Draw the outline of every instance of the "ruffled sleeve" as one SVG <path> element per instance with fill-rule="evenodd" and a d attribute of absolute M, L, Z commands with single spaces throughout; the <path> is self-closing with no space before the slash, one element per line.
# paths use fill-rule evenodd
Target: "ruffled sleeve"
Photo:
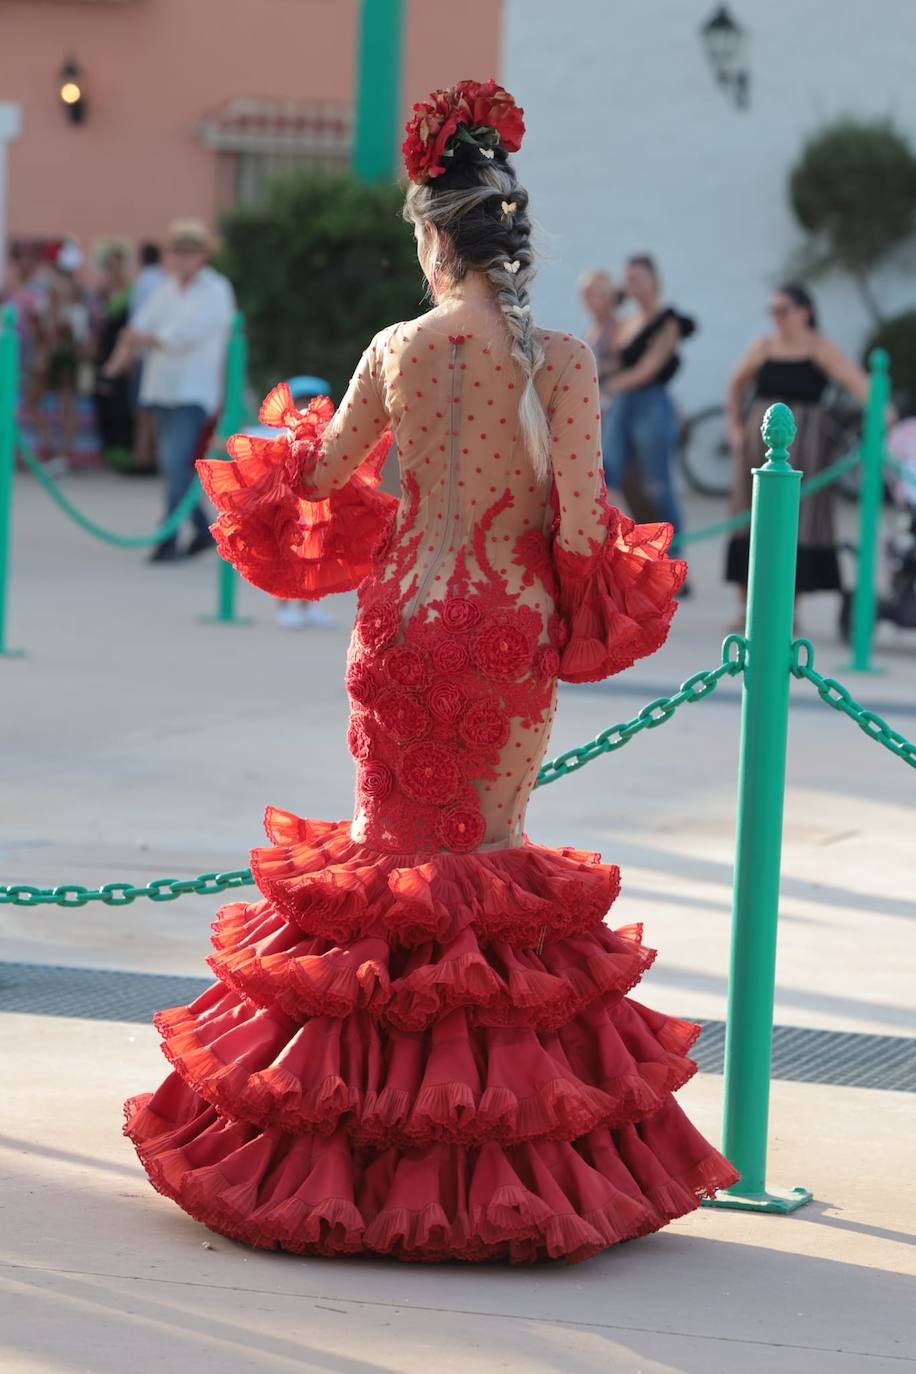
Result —
<path fill-rule="evenodd" d="M 675 596 L 686 575 L 686 563 L 666 557 L 673 533 L 668 524 L 638 525 L 607 503 L 600 450 L 600 410 L 595 360 L 583 342 L 565 335 L 561 340 L 566 355 L 547 410 L 551 434 L 556 520 L 553 545 L 553 564 L 564 636 L 558 676 L 569 682 L 596 681 L 620 671 L 661 647 L 676 608 Z"/>
<path fill-rule="evenodd" d="M 664 643 L 677 605 L 675 597 L 686 575 L 687 563 L 665 556 L 673 534 L 669 524 L 637 525 L 613 507 L 604 507 L 607 524 L 604 541 L 595 541 L 591 554 L 572 553 L 555 543 L 554 560 L 559 592 L 559 610 L 568 634 L 561 655 L 559 677 L 568 682 L 596 681 L 626 669 L 637 660 L 656 651 Z"/>
<path fill-rule="evenodd" d="M 220 554 L 254 585 L 279 598 L 315 600 L 328 594 L 353 589 L 373 570 L 374 554 L 397 508 L 397 498 L 378 490 L 383 463 L 391 443 L 390 432 L 377 437 L 367 453 L 364 445 L 358 464 L 340 484 L 331 485 L 324 470 L 324 435 L 335 413 L 327 397 L 312 402 L 304 413 L 295 409 L 289 389 L 283 383 L 272 391 L 261 407 L 260 421 L 286 430 L 273 440 L 239 434 L 232 437 L 227 446 L 231 461 L 198 461 L 197 466 L 202 486 L 219 513 L 212 529 Z"/>

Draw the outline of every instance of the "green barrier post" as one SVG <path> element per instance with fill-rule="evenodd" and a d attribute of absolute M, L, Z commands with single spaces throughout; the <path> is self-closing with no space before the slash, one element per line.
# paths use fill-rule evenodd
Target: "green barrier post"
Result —
<path fill-rule="evenodd" d="M 353 169 L 357 177 L 366 182 L 393 181 L 397 174 L 397 139 L 401 100 L 400 86 L 403 20 L 403 0 L 361 0 L 357 62 L 357 91 L 353 159 Z"/>
<path fill-rule="evenodd" d="M 222 449 L 230 436 L 240 430 L 246 422 L 245 391 L 247 372 L 247 343 L 244 314 L 236 312 L 227 349 L 224 379 L 224 402 L 217 427 L 215 438 Z M 237 576 L 231 564 L 220 558 L 218 568 L 217 607 L 215 615 L 203 617 L 204 623 L 229 624 L 239 626 L 251 624 L 250 618 L 238 616 L 235 608 Z"/>
<path fill-rule="evenodd" d="M 748 643 L 742 708 L 732 929 L 725 1054 L 723 1151 L 741 1174 L 740 1182 L 717 1196 L 709 1205 L 772 1212 L 789 1212 L 812 1198 L 806 1188 L 768 1189 L 765 1183 L 782 825 L 801 473 L 790 466 L 788 448 L 797 431 L 791 411 L 780 402 L 768 410 L 761 429 L 768 449 L 764 468 L 754 470 L 746 638 Z"/>
<path fill-rule="evenodd" d="M 0 312 L 0 656 L 18 656 L 19 651 L 9 649 L 6 643 L 6 616 L 16 436 L 16 415 L 18 395 L 19 346 L 14 307 L 7 304 Z"/>
<path fill-rule="evenodd" d="M 862 451 L 862 467 L 859 501 L 859 540 L 856 583 L 853 598 L 851 628 L 852 660 L 846 667 L 851 670 L 865 673 L 879 671 L 872 666 L 871 656 L 875 622 L 876 600 L 875 584 L 877 551 L 882 502 L 886 415 L 890 397 L 889 356 L 883 349 L 875 349 L 870 356 L 871 379 L 865 417 Z"/>

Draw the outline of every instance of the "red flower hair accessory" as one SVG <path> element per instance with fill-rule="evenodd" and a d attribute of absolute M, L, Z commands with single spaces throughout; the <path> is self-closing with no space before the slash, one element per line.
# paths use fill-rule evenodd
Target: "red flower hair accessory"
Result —
<path fill-rule="evenodd" d="M 424 101 L 413 105 L 414 114 L 406 125 L 407 137 L 402 147 L 408 177 L 421 185 L 444 172 L 458 142 L 474 143 L 484 157 L 491 159 L 499 146 L 507 152 L 516 152 L 520 149 L 525 130 L 523 111 L 508 92 L 492 79 L 484 83 L 466 80 L 447 90 L 436 90 Z"/>

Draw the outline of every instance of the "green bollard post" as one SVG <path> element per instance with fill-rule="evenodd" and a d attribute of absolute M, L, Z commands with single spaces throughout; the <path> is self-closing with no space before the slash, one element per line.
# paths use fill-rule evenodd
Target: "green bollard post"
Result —
<path fill-rule="evenodd" d="M 871 378 L 864 425 L 859 502 L 859 540 L 856 583 L 853 597 L 851 627 L 852 661 L 844 666 L 848 670 L 866 673 L 881 671 L 872 666 L 871 656 L 875 622 L 876 598 L 876 563 L 883 491 L 883 467 L 885 444 L 886 414 L 890 397 L 889 356 L 883 349 L 874 349 L 869 358 Z"/>
<path fill-rule="evenodd" d="M 14 306 L 8 304 L 0 310 L 0 656 L 21 657 L 21 651 L 10 649 L 6 643 L 6 621 L 16 438 L 19 373 L 19 345 Z"/>
<path fill-rule="evenodd" d="M 784 788 L 801 473 L 790 466 L 788 448 L 797 431 L 790 408 L 778 402 L 767 411 L 761 430 L 768 450 L 764 467 L 754 470 L 746 637 L 748 642 L 742 709 L 732 929 L 725 1054 L 723 1151 L 741 1174 L 741 1181 L 709 1202 L 710 1206 L 785 1213 L 812 1199 L 807 1188 L 767 1189 L 766 1161 Z"/>
<path fill-rule="evenodd" d="M 246 419 L 245 390 L 247 375 L 247 344 L 244 315 L 239 311 L 235 315 L 227 349 L 224 379 L 224 400 L 215 435 L 216 440 L 223 446 L 229 437 L 243 427 Z M 230 563 L 219 558 L 218 563 L 217 605 L 216 615 L 201 618 L 204 623 L 244 626 L 251 623 L 251 618 L 237 616 L 235 605 L 237 584 L 237 574 Z"/>
<path fill-rule="evenodd" d="M 397 137 L 401 104 L 401 76 L 403 37 L 403 0 L 361 0 L 357 60 L 357 91 L 353 154 L 353 169 L 356 176 L 366 182 L 395 181 L 398 169 Z"/>

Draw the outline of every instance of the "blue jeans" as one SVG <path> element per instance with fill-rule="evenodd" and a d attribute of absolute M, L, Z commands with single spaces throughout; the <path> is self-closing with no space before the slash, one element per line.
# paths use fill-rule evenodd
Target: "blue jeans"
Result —
<path fill-rule="evenodd" d="M 157 463 L 166 485 L 166 518 L 176 509 L 186 494 L 195 476 L 193 465 L 208 418 L 205 408 L 196 404 L 183 404 L 172 406 L 154 405 L 150 407 L 155 427 Z M 208 530 L 209 521 L 201 505 L 197 503 L 190 513 L 191 522 L 198 533 Z"/>
<path fill-rule="evenodd" d="M 667 389 L 661 385 L 653 385 L 619 393 L 602 420 L 602 443 L 605 478 L 609 488 L 620 490 L 628 464 L 633 460 L 638 466 L 645 491 L 660 520 L 672 524 L 675 534 L 673 549 L 683 523 L 673 480 L 673 462 L 678 432 L 675 410 Z"/>

